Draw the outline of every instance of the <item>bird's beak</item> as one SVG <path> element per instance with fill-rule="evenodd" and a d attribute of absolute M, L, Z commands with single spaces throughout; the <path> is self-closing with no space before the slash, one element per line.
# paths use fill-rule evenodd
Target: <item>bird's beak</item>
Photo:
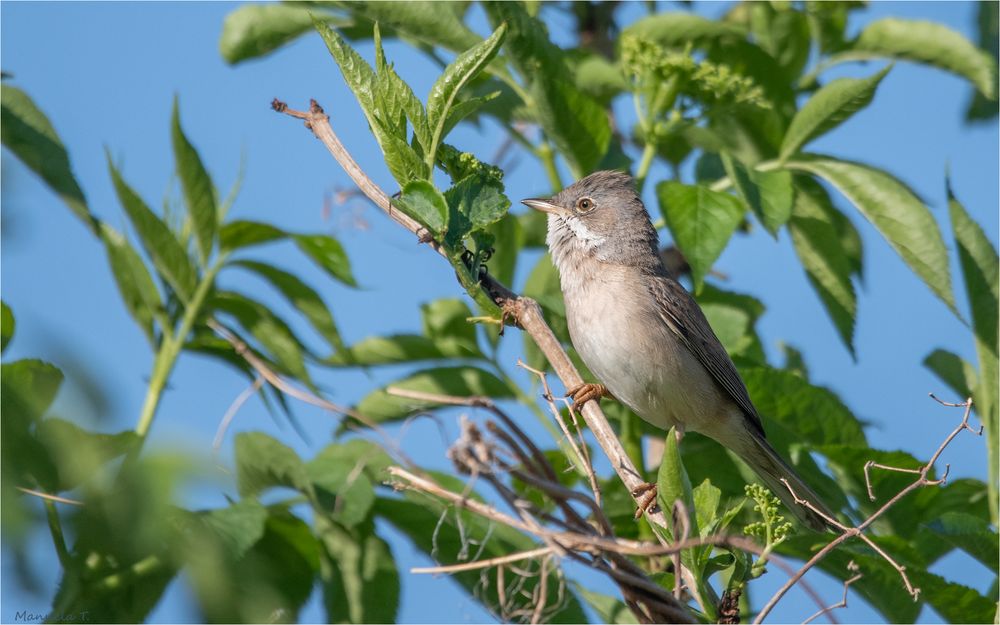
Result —
<path fill-rule="evenodd" d="M 552 214 L 557 214 L 562 212 L 562 208 L 559 206 L 546 199 L 533 198 L 521 200 L 523 204 L 533 209 Z"/>

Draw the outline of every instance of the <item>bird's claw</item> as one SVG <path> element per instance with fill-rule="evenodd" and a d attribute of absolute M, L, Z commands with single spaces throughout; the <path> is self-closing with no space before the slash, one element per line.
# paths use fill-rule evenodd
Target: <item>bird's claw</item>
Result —
<path fill-rule="evenodd" d="M 637 520 L 641 518 L 643 514 L 648 512 L 655 506 L 658 492 L 656 483 L 643 483 L 632 490 L 632 496 L 638 498 L 637 507 L 633 517 Z"/>
<path fill-rule="evenodd" d="M 567 390 L 565 397 L 572 398 L 576 406 L 581 406 L 587 402 L 593 400 L 598 400 L 603 397 L 612 397 L 605 386 L 601 384 L 588 383 L 584 383 Z"/>

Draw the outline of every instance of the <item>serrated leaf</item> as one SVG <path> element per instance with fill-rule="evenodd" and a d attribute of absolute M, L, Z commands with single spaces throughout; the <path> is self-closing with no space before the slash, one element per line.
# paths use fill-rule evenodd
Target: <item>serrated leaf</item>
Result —
<path fill-rule="evenodd" d="M 661 211 L 676 244 L 690 265 L 695 291 L 699 290 L 705 277 L 723 250 L 742 219 L 745 211 L 739 200 L 731 195 L 713 191 L 703 185 L 688 185 L 673 181 L 666 181 L 658 184 L 656 189 Z"/>
<path fill-rule="evenodd" d="M 739 195 L 747 204 L 772 236 L 776 237 L 778 231 L 791 217 L 794 192 L 791 173 L 784 171 L 760 171 L 747 167 L 727 153 L 722 153 L 722 162 Z"/>
<path fill-rule="evenodd" d="M 459 122 L 468 117 L 495 99 L 500 95 L 500 91 L 496 91 L 480 96 L 472 97 L 461 101 L 455 102 L 447 116 L 442 133 L 442 137 L 447 137 L 451 131 Z"/>
<path fill-rule="evenodd" d="M 231 264 L 242 267 L 260 276 L 275 288 L 305 317 L 321 336 L 325 338 L 335 352 L 343 349 L 344 345 L 330 310 L 316 291 L 293 274 L 268 264 L 250 260 L 238 260 Z"/>
<path fill-rule="evenodd" d="M 233 64 L 266 55 L 313 29 L 313 20 L 307 7 L 290 3 L 281 4 L 246 4 L 232 11 L 225 17 L 219 42 L 220 53 L 227 63 Z M 333 25 L 348 25 L 348 21 L 331 15 L 321 14 L 321 19 Z"/>
<path fill-rule="evenodd" d="M 178 100 L 175 96 L 172 117 L 172 141 L 177 171 L 202 263 L 206 263 L 213 249 L 217 227 L 218 217 L 214 187 L 197 151 L 187 138 L 181 126 Z"/>
<path fill-rule="evenodd" d="M 983 95 L 994 101 L 997 97 L 995 79 L 995 63 L 989 55 L 978 48 L 959 33 L 941 24 L 928 21 L 885 18 L 873 22 L 864 28 L 846 54 L 862 54 L 872 56 L 893 58 L 927 64 L 959 75 L 972 82 Z"/>
<path fill-rule="evenodd" d="M 946 512 L 936 519 L 931 520 L 926 526 L 946 541 L 961 549 L 983 564 L 997 573 L 1000 560 L 1000 550 L 997 532 L 991 528 L 988 522 L 972 515 L 959 512 Z"/>
<path fill-rule="evenodd" d="M 689 517 L 690 536 L 699 536 L 696 509 L 691 484 L 683 464 L 679 450 L 675 431 L 672 427 L 665 439 L 663 455 L 657 477 L 657 494 L 658 502 L 665 515 L 669 518 L 674 509 L 674 502 L 679 501 L 683 503 Z M 667 531 L 669 536 L 673 537 L 673 528 L 668 526 Z"/>
<path fill-rule="evenodd" d="M 229 251 L 284 239 L 288 236 L 286 232 L 269 224 L 258 222 L 242 220 L 238 220 L 223 224 L 220 229 L 220 245 L 221 249 Z"/>
<path fill-rule="evenodd" d="M 704 536 L 708 530 L 714 526 L 717 520 L 718 509 L 721 497 L 721 490 L 715 487 L 708 478 L 692 490 L 692 494 L 697 520 L 697 524 L 700 530 L 700 535 Z"/>
<path fill-rule="evenodd" d="M 96 235 L 98 223 L 91 213 L 83 193 L 73 174 L 68 154 L 50 121 L 23 90 L 2 83 L 0 87 L 0 139 L 24 164 L 41 178 Z"/>
<path fill-rule="evenodd" d="M 979 591 L 964 585 L 947 580 L 938 575 L 915 568 L 912 572 L 913 584 L 921 588 L 921 597 L 930 605 L 948 622 L 988 623 L 993 622 L 997 609 L 997 602 L 983 595 Z"/>
<path fill-rule="evenodd" d="M 117 287 L 129 313 L 138 323 L 152 344 L 154 340 L 153 322 L 156 312 L 162 308 L 161 295 L 143 260 L 126 238 L 105 223 L 100 223 L 100 234 Z"/>
<path fill-rule="evenodd" d="M 463 3 L 443 3 L 413 0 L 374 2 L 342 0 L 339 5 L 347 8 L 350 12 L 389 28 L 408 39 L 414 39 L 433 46 L 439 45 L 456 52 L 466 50 L 480 42 L 481 38 L 473 32 L 463 23 L 461 15 L 464 10 Z"/>
<path fill-rule="evenodd" d="M 201 527 L 215 536 L 224 547 L 228 556 L 234 559 L 240 558 L 263 536 L 268 515 L 267 509 L 253 498 L 236 502 L 225 508 L 214 509 L 195 515 L 195 519 Z"/>
<path fill-rule="evenodd" d="M 851 278 L 851 263 L 842 245 L 836 224 L 831 218 L 831 212 L 822 205 L 828 199 L 821 188 L 818 193 L 812 181 L 800 178 L 790 221 L 788 226 L 794 248 L 811 284 L 818 295 L 847 349 L 854 356 L 853 336 L 857 311 L 856 294 Z"/>
<path fill-rule="evenodd" d="M 786 166 L 791 169 L 808 172 L 824 179 L 845 195 L 880 232 L 908 265 L 952 311 L 957 311 L 953 297 L 947 252 L 937 222 L 924 203 L 904 184 L 886 172 L 863 164 L 816 155 L 803 154 L 787 162 Z"/>
<path fill-rule="evenodd" d="M 242 432 L 236 435 L 234 446 L 238 489 L 241 496 L 248 497 L 257 495 L 271 487 L 281 486 L 308 492 L 310 483 L 303 463 L 296 453 L 288 446 L 261 432 Z"/>
<path fill-rule="evenodd" d="M 185 250 L 177 238 L 164 221 L 156 215 L 124 180 L 108 154 L 108 165 L 118 198 L 137 233 L 143 246 L 159 273 L 183 301 L 188 302 L 193 295 L 197 280 L 197 276 Z"/>
<path fill-rule="evenodd" d="M 501 24 L 489 37 L 461 54 L 447 67 L 431 88 L 427 101 L 427 117 L 431 141 L 427 154 L 428 162 L 433 163 L 437 147 L 444 138 L 444 132 L 448 117 L 460 90 L 478 75 L 496 55 L 505 38 L 507 29 L 506 24 Z"/>
<path fill-rule="evenodd" d="M 331 236 L 323 235 L 296 234 L 291 235 L 299 249 L 304 253 L 329 275 L 348 286 L 358 286 L 352 273 L 349 260 L 341 244 Z"/>
<path fill-rule="evenodd" d="M 401 389 L 463 397 L 478 396 L 497 398 L 507 398 L 513 396 L 511 389 L 493 374 L 478 368 L 469 366 L 443 367 L 421 371 L 387 385 Z M 416 412 L 436 405 L 432 402 L 410 399 L 391 395 L 381 389 L 370 393 L 361 400 L 356 407 L 359 412 L 375 422 L 382 422 L 401 419 Z"/>
<path fill-rule="evenodd" d="M 468 233 L 480 231 L 503 218 L 510 206 L 510 201 L 506 196 L 502 185 L 492 180 L 485 179 L 476 174 L 470 174 L 443 193 L 449 208 L 449 223 L 446 242 L 456 248 Z"/>
<path fill-rule="evenodd" d="M 449 210 L 446 199 L 431 182 L 424 180 L 413 180 L 406 184 L 400 196 L 392 200 L 393 205 L 410 217 L 414 219 L 433 233 L 439 235 L 444 232 L 448 223 Z"/>
<path fill-rule="evenodd" d="M 0 302 L 0 351 L 4 351 L 15 333 L 15 319 L 11 309 L 5 302 Z"/>
<path fill-rule="evenodd" d="M 923 365 L 936 374 L 956 395 L 956 402 L 972 396 L 975 387 L 977 383 L 977 376 L 975 368 L 956 354 L 942 349 L 936 349 L 923 360 Z"/>
<path fill-rule="evenodd" d="M 872 76 L 864 79 L 841 78 L 831 81 L 816 91 L 797 113 L 790 123 L 785 133 L 780 152 L 780 158 L 784 159 L 799 151 L 806 144 L 836 127 L 870 104 L 881 81 L 891 69 L 891 65 Z"/>

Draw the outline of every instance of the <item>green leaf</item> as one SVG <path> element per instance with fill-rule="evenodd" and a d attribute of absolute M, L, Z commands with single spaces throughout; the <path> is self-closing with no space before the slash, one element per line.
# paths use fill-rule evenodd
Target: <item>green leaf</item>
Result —
<path fill-rule="evenodd" d="M 435 2 L 411 0 L 375 2 L 341 0 L 338 4 L 353 13 L 391 29 L 405 39 L 411 39 L 433 46 L 439 45 L 456 52 L 466 50 L 480 42 L 481 38 L 469 29 L 461 20 L 466 4 L 460 2 L 443 4 Z"/>
<path fill-rule="evenodd" d="M 198 278 L 185 250 L 167 224 L 157 216 L 124 180 L 108 154 L 108 165 L 118 198 L 137 233 L 143 246 L 159 273 L 183 301 L 189 301 L 194 292 Z"/>
<path fill-rule="evenodd" d="M 693 493 L 690 481 L 684 467 L 679 450 L 675 431 L 672 427 L 666 435 L 663 454 L 657 477 L 657 492 L 658 502 L 665 515 L 669 518 L 674 509 L 674 501 L 682 501 L 689 517 L 690 533 L 691 537 L 699 535 L 699 527 Z M 673 540 L 673 528 L 667 527 L 667 531 Z"/>
<path fill-rule="evenodd" d="M 461 101 L 455 102 L 447 116 L 442 133 L 441 137 L 447 137 L 457 124 L 500 96 L 500 91 L 494 91 L 481 96 L 472 97 Z"/>
<path fill-rule="evenodd" d="M 972 82 L 983 95 L 992 100 L 996 100 L 995 62 L 988 54 L 979 49 L 962 35 L 938 23 L 926 21 L 885 18 L 873 22 L 866 26 L 846 54 L 859 54 L 865 57 L 885 57 L 924 63 L 957 74 Z"/>
<path fill-rule="evenodd" d="M 755 324 L 765 309 L 762 303 L 752 296 L 722 290 L 706 284 L 696 299 L 715 333 L 731 357 L 762 363 L 766 362 L 762 344 L 755 328 Z"/>
<path fill-rule="evenodd" d="M 856 293 L 851 278 L 852 269 L 850 260 L 840 239 L 837 225 L 831 217 L 832 207 L 823 206 L 829 199 L 821 188 L 811 180 L 800 176 L 796 181 L 798 187 L 789 224 L 789 230 L 794 248 L 811 284 L 818 295 L 847 349 L 854 356 L 853 336 L 857 311 Z"/>
<path fill-rule="evenodd" d="M 444 131 L 448 116 L 460 91 L 484 69 L 496 55 L 505 38 L 507 29 L 506 25 L 502 24 L 486 39 L 460 55 L 447 67 L 431 88 L 427 102 L 427 118 L 431 136 L 430 146 L 426 154 L 427 162 L 433 163 L 437 148 L 444 137 Z"/>
<path fill-rule="evenodd" d="M 222 250 L 230 251 L 280 240 L 289 236 L 286 232 L 266 223 L 239 220 L 223 224 L 220 229 L 220 246 Z"/>
<path fill-rule="evenodd" d="M 785 159 L 797 152 L 806 144 L 836 127 L 870 104 L 881 81 L 891 69 L 891 65 L 870 77 L 863 79 L 842 78 L 831 81 L 816 91 L 797 113 L 790 123 L 785 133 L 780 152 L 780 158 Z"/>
<path fill-rule="evenodd" d="M 971 515 L 960 512 L 948 512 L 928 523 L 926 526 L 946 541 L 961 549 L 992 570 L 997 573 L 1000 560 L 1000 550 L 997 533 L 987 521 Z"/>
<path fill-rule="evenodd" d="M 620 599 L 588 590 L 576 583 L 576 589 L 581 598 L 592 608 L 597 615 L 599 622 L 618 625 L 625 625 L 638 623 L 636 617 Z"/>
<path fill-rule="evenodd" d="M 358 286 L 352 273 L 348 257 L 339 241 L 328 235 L 318 235 L 297 234 L 291 235 L 299 249 L 327 273 L 337 280 L 349 286 Z"/>
<path fill-rule="evenodd" d="M 754 404 L 766 419 L 765 424 L 772 419 L 792 431 L 799 441 L 814 445 L 829 444 L 866 445 L 866 439 L 859 421 L 843 403 L 838 396 L 828 389 L 813 385 L 792 372 L 766 367 L 751 367 L 740 371 Z"/>
<path fill-rule="evenodd" d="M 695 291 L 700 290 L 705 276 L 721 253 L 742 219 L 745 211 L 739 200 L 731 195 L 713 191 L 702 185 L 686 185 L 672 180 L 659 183 L 656 189 L 661 211 L 677 245 L 690 265 Z"/>
<path fill-rule="evenodd" d="M 478 368 L 469 366 L 445 367 L 421 371 L 388 385 L 399 389 L 457 396 L 461 397 L 478 396 L 497 398 L 508 398 L 513 396 L 511 389 L 502 381 L 492 374 Z M 357 404 L 357 410 L 373 421 L 382 422 L 401 419 L 413 413 L 436 405 L 432 402 L 410 399 L 391 395 L 380 389 L 368 394 Z"/>
<path fill-rule="evenodd" d="M 366 519 L 375 499 L 374 487 L 368 476 L 363 470 L 364 462 L 343 453 L 343 444 L 333 444 L 326 447 L 304 466 L 306 474 L 315 487 L 318 501 L 334 521 L 347 527 L 353 527 Z"/>
<path fill-rule="evenodd" d="M 722 158 L 724 166 L 739 195 L 747 204 L 772 236 L 776 237 L 778 231 L 791 217 L 794 193 L 791 174 L 786 171 L 773 171 L 763 172 L 747 167 L 727 153 L 723 153 Z"/>
<path fill-rule="evenodd" d="M 446 191 L 444 195 L 450 209 L 448 233 L 446 240 L 449 245 L 457 247 L 468 233 L 482 230 L 503 218 L 510 206 L 510 201 L 503 192 L 503 185 L 475 174 L 470 174 Z"/>
<path fill-rule="evenodd" d="M 705 536 L 710 529 L 714 526 L 717 520 L 718 509 L 721 497 L 721 490 L 715 487 L 708 478 L 703 481 L 703 482 L 693 489 L 692 494 L 697 521 L 700 531 L 699 535 Z"/>
<path fill-rule="evenodd" d="M 51 456 L 56 459 L 59 476 L 59 491 L 72 490 L 92 477 L 96 472 L 113 459 L 123 456 L 138 440 L 137 434 L 129 430 L 113 434 L 88 431 L 71 422 L 55 418 L 46 418 L 40 422 L 36 431 L 36 437 L 49 451 Z"/>
<path fill-rule="evenodd" d="M 287 4 L 252 4 L 244 5 L 232 11 L 225 17 L 219 43 L 220 53 L 226 62 L 232 64 L 266 55 L 313 29 L 313 22 L 308 7 L 289 3 Z M 320 14 L 322 20 L 335 25 L 345 25 L 350 22 L 328 15 Z"/>
<path fill-rule="evenodd" d="M 988 623 L 993 622 L 997 609 L 997 602 L 974 589 L 945 579 L 938 575 L 917 568 L 912 571 L 913 584 L 921 588 L 921 597 L 930 605 L 948 622 Z"/>
<path fill-rule="evenodd" d="M 807 172 L 823 178 L 845 195 L 880 232 L 909 266 L 951 310 L 956 311 L 952 290 L 947 253 L 937 222 L 924 203 L 904 184 L 886 172 L 862 164 L 821 156 L 804 154 L 786 163 L 787 168 Z"/>
<path fill-rule="evenodd" d="M 0 381 L 3 391 L 0 395 L 0 406 L 2 406 L 3 422 L 16 421 L 26 425 L 38 420 L 48 409 L 54 400 L 63 379 L 63 373 L 52 364 L 36 359 L 26 359 L 0 365 Z"/>
<path fill-rule="evenodd" d="M 430 360 L 469 357 L 468 348 L 461 344 L 450 342 L 441 343 L 420 335 L 399 334 L 384 337 L 374 336 L 365 338 L 323 362 L 333 366 L 358 366 L 383 365 Z"/>
<path fill-rule="evenodd" d="M 979 47 L 985 51 L 992 57 L 995 70 L 1000 50 L 1000 7 L 997 3 L 986 0 L 979 0 L 977 15 L 977 42 Z M 970 122 L 985 121 L 997 117 L 1000 111 L 994 98 L 993 102 L 976 89 L 966 111 L 966 120 Z M 994 85 L 998 83 L 996 75 L 993 81 Z"/>
<path fill-rule="evenodd" d="M 334 523 L 317 520 L 317 532 L 324 549 L 322 561 L 323 595 L 328 623 L 395 623 L 399 606 L 400 582 L 395 560 L 388 544 L 374 533 L 374 525 L 369 523 L 364 526 L 348 530 Z"/>
<path fill-rule="evenodd" d="M 946 350 L 936 349 L 924 359 L 923 364 L 938 376 L 956 395 L 956 401 L 961 401 L 972 396 L 977 382 L 977 376 L 975 368 L 959 356 Z"/>
<path fill-rule="evenodd" d="M 393 205 L 406 215 L 414 219 L 435 235 L 441 235 L 447 228 L 449 211 L 446 199 L 441 193 L 431 182 L 424 180 L 413 180 L 406 184 L 400 196 L 392 200 Z"/>
<path fill-rule="evenodd" d="M 234 447 L 238 489 L 241 496 L 246 497 L 255 496 L 272 487 L 280 486 L 308 492 L 310 483 L 303 463 L 296 453 L 288 446 L 261 432 L 242 432 L 236 435 Z"/>
<path fill-rule="evenodd" d="M 202 512 L 195 515 L 193 520 L 203 529 L 214 535 L 223 546 L 227 555 L 234 559 L 242 558 L 264 534 L 268 513 L 266 508 L 253 498 L 236 502 L 227 507 Z"/>
<path fill-rule="evenodd" d="M 455 354 L 462 354 L 469 358 L 482 356 L 478 346 L 475 325 L 468 319 L 473 316 L 472 312 L 464 301 L 457 299 L 440 299 L 428 303 L 421 306 L 423 329 L 424 335 L 435 342 L 443 352 Z"/>
<path fill-rule="evenodd" d="M 13 336 L 15 329 L 15 319 L 9 306 L 4 302 L 0 302 L 0 351 L 5 350 Z"/>
<path fill-rule="evenodd" d="M 211 309 L 233 316 L 270 354 L 284 371 L 311 386 L 312 382 L 304 361 L 305 347 L 286 322 L 274 314 L 264 305 L 239 293 L 222 291 L 214 294 L 209 303 Z"/>
<path fill-rule="evenodd" d="M 320 335 L 324 337 L 335 352 L 343 349 L 344 345 L 331 312 L 317 292 L 293 274 L 268 264 L 250 260 L 239 260 L 231 264 L 249 270 L 264 279 L 280 292 L 310 323 Z"/>
<path fill-rule="evenodd" d="M 197 151 L 185 135 L 181 126 L 178 100 L 175 96 L 172 119 L 172 140 L 177 170 L 202 263 L 206 263 L 213 249 L 217 227 L 218 217 L 214 187 Z"/>
<path fill-rule="evenodd" d="M 727 39 L 745 38 L 746 30 L 736 24 L 720 20 L 711 20 L 692 13 L 682 12 L 664 12 L 643 18 L 626 28 L 623 34 L 639 36 L 652 40 L 667 47 L 682 47 L 689 42 L 701 45 Z"/>
<path fill-rule="evenodd" d="M 97 221 L 90 211 L 83 193 L 74 177 L 67 152 L 50 121 L 25 92 L 2 82 L 0 86 L 0 139 L 24 164 L 41 178 L 93 232 L 97 234 Z"/>
<path fill-rule="evenodd" d="M 123 235 L 105 223 L 100 223 L 100 234 L 117 287 L 129 313 L 138 323 L 151 343 L 155 341 L 153 323 L 156 314 L 163 308 L 159 291 L 142 258 Z"/>

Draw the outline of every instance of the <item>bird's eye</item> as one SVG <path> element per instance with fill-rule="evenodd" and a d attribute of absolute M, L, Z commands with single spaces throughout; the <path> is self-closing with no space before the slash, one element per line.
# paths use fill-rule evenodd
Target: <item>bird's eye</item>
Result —
<path fill-rule="evenodd" d="M 580 213 L 588 213 L 596 207 L 596 203 L 592 199 L 588 197 L 584 197 L 579 199 L 576 204 L 577 211 Z"/>

